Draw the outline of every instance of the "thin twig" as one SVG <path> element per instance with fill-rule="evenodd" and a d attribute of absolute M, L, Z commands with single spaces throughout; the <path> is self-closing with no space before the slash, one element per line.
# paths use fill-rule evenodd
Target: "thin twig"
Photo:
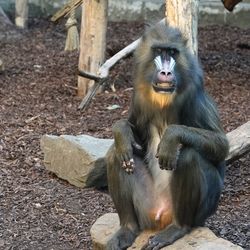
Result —
<path fill-rule="evenodd" d="M 79 110 L 85 110 L 96 93 L 100 86 L 104 84 L 104 82 L 106 82 L 108 78 L 105 78 L 99 81 L 96 81 L 92 87 L 91 87 L 86 95 L 83 99 L 78 107 Z"/>
<path fill-rule="evenodd" d="M 78 75 L 95 81 L 100 81 L 104 79 L 104 77 L 100 77 L 91 73 L 87 72 L 84 71 L 79 69 L 78 71 Z"/>

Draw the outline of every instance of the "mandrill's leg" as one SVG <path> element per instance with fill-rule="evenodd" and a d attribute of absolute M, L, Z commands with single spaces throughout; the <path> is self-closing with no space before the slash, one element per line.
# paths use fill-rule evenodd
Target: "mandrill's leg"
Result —
<path fill-rule="evenodd" d="M 118 157 L 116 157 L 114 149 L 111 149 L 107 156 L 108 168 L 108 178 L 109 190 L 119 216 L 121 228 L 108 243 L 108 249 L 116 249 L 114 250 L 126 249 L 132 244 L 139 233 L 142 229 L 155 227 L 158 221 L 155 214 L 164 221 L 169 219 L 163 206 L 162 210 L 154 212 L 156 198 L 155 197 L 153 181 L 144 162 L 137 156 L 133 156 L 135 165 L 134 172 L 130 175 L 120 167 L 120 161 Z M 151 212 L 155 213 L 152 216 Z M 159 221 L 160 224 L 163 221 Z"/>
<path fill-rule="evenodd" d="M 134 174 L 131 175 L 125 172 L 121 167 L 121 160 L 117 157 L 115 153 L 116 151 L 114 147 L 112 147 L 107 156 L 107 167 L 108 181 L 109 191 L 119 216 L 120 222 L 120 228 L 118 231 L 107 244 L 107 250 L 118 250 L 127 249 L 134 241 L 139 232 L 139 228 L 138 221 L 135 211 L 133 203 L 133 184 Z"/>
<path fill-rule="evenodd" d="M 145 250 L 157 250 L 163 247 L 171 244 L 178 239 L 182 237 L 191 230 L 191 228 L 198 226 L 202 226 L 207 218 L 214 213 L 217 207 L 223 183 L 222 177 L 221 173 L 223 169 L 222 165 L 216 167 L 206 160 L 192 148 L 183 148 L 180 153 L 176 168 L 173 172 L 171 183 L 171 190 L 175 222 L 168 226 L 157 234 L 149 239 L 148 243 L 142 248 Z"/>

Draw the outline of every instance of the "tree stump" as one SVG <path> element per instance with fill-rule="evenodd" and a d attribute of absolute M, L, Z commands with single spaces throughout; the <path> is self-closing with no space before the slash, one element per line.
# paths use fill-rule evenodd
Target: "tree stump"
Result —
<path fill-rule="evenodd" d="M 82 18 L 80 38 L 80 46 L 79 69 L 81 70 L 95 74 L 104 60 L 104 57 L 106 45 L 107 14 L 108 1 L 106 0 L 99 1 L 95 0 L 85 0 L 83 5 L 82 14 Z M 78 76 L 78 96 L 85 96 L 89 88 L 93 85 L 94 81 Z"/>

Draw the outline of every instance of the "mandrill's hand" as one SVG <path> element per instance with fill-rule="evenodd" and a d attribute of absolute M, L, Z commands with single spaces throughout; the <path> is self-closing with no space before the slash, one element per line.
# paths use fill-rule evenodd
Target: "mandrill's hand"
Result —
<path fill-rule="evenodd" d="M 115 140 L 116 151 L 116 155 L 121 163 L 122 163 L 122 168 L 129 174 L 133 173 L 134 169 L 133 150 L 132 145 L 132 141 L 128 140 L 128 138 L 127 138 L 123 140 Z"/>
<path fill-rule="evenodd" d="M 172 125 L 167 128 L 158 146 L 158 148 L 156 156 L 158 159 L 160 168 L 163 169 L 168 170 L 172 170 L 176 169 L 177 162 L 180 151 L 180 150 L 182 146 L 180 143 L 178 136 L 175 129 L 172 129 L 174 125 Z"/>

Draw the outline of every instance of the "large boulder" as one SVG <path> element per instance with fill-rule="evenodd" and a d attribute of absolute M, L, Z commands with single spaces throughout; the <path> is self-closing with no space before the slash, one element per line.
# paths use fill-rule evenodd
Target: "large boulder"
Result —
<path fill-rule="evenodd" d="M 218 237 L 209 229 L 205 227 L 201 227 L 193 230 L 193 231 L 177 241 L 173 244 L 167 247 L 161 248 L 164 250 L 227 250 L 241 250 L 244 249 L 224 239 Z M 117 213 L 109 213 L 102 216 L 95 222 L 90 231 L 93 243 L 93 250 L 108 250 L 106 247 L 107 243 L 112 237 L 119 228 L 119 219 Z M 145 231 L 139 235 L 133 245 L 127 249 L 132 250 L 139 250 L 147 241 L 149 237 L 156 233 L 151 231 Z"/>
<path fill-rule="evenodd" d="M 41 139 L 41 147 L 44 154 L 44 163 L 46 168 L 50 171 L 54 173 L 59 177 L 78 187 L 85 187 L 88 176 L 90 172 L 93 168 L 98 158 L 104 157 L 107 151 L 114 141 L 110 139 L 99 139 L 91 136 L 85 135 L 74 136 L 68 135 L 57 136 L 49 135 L 44 135 Z"/>

